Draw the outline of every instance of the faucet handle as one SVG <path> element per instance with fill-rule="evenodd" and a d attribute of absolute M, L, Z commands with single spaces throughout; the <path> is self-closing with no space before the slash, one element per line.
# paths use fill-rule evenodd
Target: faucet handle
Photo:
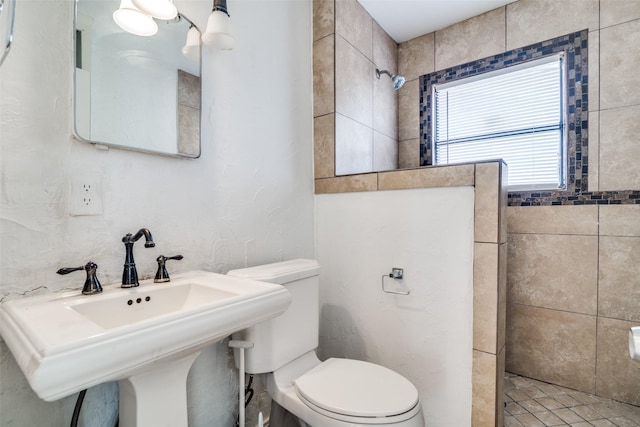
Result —
<path fill-rule="evenodd" d="M 103 291 L 102 287 L 98 279 L 96 274 L 98 265 L 91 261 L 89 261 L 86 265 L 78 267 L 72 267 L 62 268 L 57 271 L 57 274 L 64 275 L 68 274 L 75 271 L 84 270 L 86 271 L 86 278 L 82 292 L 85 295 L 89 295 L 99 293 Z"/>
<path fill-rule="evenodd" d="M 154 280 L 155 284 L 156 283 L 170 282 L 170 278 L 167 270 L 165 264 L 167 260 L 182 260 L 184 256 L 178 255 L 169 257 L 163 256 L 165 255 L 161 255 L 157 258 L 158 268 Z"/>

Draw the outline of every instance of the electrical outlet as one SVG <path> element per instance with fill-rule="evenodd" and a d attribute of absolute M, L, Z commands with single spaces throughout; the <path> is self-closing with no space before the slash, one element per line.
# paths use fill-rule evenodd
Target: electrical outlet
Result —
<path fill-rule="evenodd" d="M 73 180 L 71 192 L 70 214 L 75 216 L 90 215 L 98 215 L 102 214 L 102 189 L 101 180 L 96 177 L 79 177 Z"/>

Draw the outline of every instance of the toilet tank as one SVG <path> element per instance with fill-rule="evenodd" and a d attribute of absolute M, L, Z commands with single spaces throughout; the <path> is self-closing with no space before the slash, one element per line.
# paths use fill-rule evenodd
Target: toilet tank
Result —
<path fill-rule="evenodd" d="M 245 371 L 254 374 L 272 372 L 306 353 L 315 349 L 318 345 L 319 309 L 319 265 L 316 260 L 297 259 L 288 261 L 228 271 L 228 275 L 283 285 L 291 294 L 292 300 L 290 305 L 284 313 L 277 317 L 256 325 L 232 335 L 232 339 L 254 342 L 253 348 L 245 350 Z M 237 367 L 239 363 L 238 349 L 234 349 Z"/>

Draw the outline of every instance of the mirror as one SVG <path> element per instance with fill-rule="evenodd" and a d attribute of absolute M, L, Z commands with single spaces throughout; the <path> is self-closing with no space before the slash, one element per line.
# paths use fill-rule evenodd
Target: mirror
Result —
<path fill-rule="evenodd" d="M 187 39 L 187 33 L 193 24 L 186 16 L 179 14 L 177 19 L 167 21 L 157 20 L 158 32 L 152 36 L 137 36 L 124 31 L 114 22 L 112 15 L 120 5 L 120 0 L 76 0 L 74 33 L 75 49 L 74 99 L 75 103 L 74 126 L 76 136 L 83 141 L 121 148 L 185 158 L 196 158 L 200 156 L 200 112 L 201 108 L 200 55 L 194 60 L 186 57 L 181 53 Z"/>
<path fill-rule="evenodd" d="M 13 36 L 13 27 L 15 8 L 15 0 L 0 0 L 0 65 L 2 64 L 9 52 Z"/>

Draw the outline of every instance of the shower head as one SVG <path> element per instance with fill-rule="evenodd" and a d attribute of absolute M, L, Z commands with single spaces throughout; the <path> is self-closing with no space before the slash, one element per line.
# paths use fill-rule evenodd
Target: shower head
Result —
<path fill-rule="evenodd" d="M 392 79 L 393 89 L 397 91 L 398 90 L 403 86 L 405 82 L 405 78 L 403 76 L 399 75 L 392 75 L 389 71 L 376 69 L 376 76 L 379 80 L 381 74 L 386 74 Z"/>

